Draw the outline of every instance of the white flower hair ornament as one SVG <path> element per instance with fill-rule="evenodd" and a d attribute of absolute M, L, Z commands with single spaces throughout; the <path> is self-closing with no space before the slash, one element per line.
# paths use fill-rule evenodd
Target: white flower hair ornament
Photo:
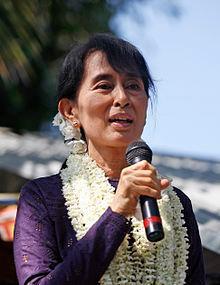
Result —
<path fill-rule="evenodd" d="M 73 122 L 72 124 L 69 120 L 68 120 L 64 118 L 62 114 L 59 111 L 55 116 L 52 123 L 54 127 L 55 126 L 58 126 L 60 131 L 64 137 L 64 142 L 66 145 L 71 147 L 70 152 L 76 154 L 85 153 L 87 150 L 87 145 L 85 141 L 83 140 L 82 139 L 82 134 L 81 134 L 79 125 L 77 123 L 75 127 Z"/>

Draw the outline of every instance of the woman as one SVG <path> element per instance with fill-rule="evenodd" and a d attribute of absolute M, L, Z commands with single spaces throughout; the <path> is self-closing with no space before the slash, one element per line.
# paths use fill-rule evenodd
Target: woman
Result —
<path fill-rule="evenodd" d="M 26 184 L 21 191 L 16 223 L 14 249 L 17 273 L 20 284 L 90 284 L 205 284 L 201 245 L 197 227 L 189 199 L 179 190 L 172 187 L 167 179 L 160 179 L 155 168 L 145 160 L 131 166 L 127 165 L 125 157 L 126 148 L 131 142 L 140 139 L 146 120 L 146 112 L 153 83 L 144 59 L 135 47 L 124 40 L 105 34 L 96 34 L 85 43 L 73 48 L 65 59 L 60 73 L 58 90 L 59 100 L 58 108 L 59 112 L 54 121 L 64 135 L 66 143 L 71 145 L 71 151 L 66 163 L 59 174 L 49 177 L 36 179 Z M 138 199 L 141 194 L 158 199 L 159 206 L 166 237 L 161 242 L 151 243 L 146 238 L 142 223 L 137 217 Z"/>

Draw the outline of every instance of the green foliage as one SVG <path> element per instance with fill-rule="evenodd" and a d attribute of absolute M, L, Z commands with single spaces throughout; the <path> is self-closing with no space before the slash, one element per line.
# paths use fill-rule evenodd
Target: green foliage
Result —
<path fill-rule="evenodd" d="M 0 2 L 0 89 L 1 93 L 0 98 L 0 125 L 11 127 L 16 131 L 29 130 L 37 130 L 41 123 L 51 117 L 51 114 L 55 111 L 56 101 L 56 77 L 58 62 L 74 41 L 80 40 L 86 38 L 90 33 L 97 32 L 109 32 L 109 20 L 119 7 L 119 3 L 113 4 L 103 0 L 30 0 L 23 0 L 19 1 L 13 0 L 5 0 Z M 119 1 L 121 5 L 125 1 Z"/>

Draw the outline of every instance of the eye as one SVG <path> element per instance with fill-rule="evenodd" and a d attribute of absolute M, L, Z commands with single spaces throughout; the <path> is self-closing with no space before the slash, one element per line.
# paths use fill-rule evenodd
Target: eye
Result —
<path fill-rule="evenodd" d="M 109 83 L 102 83 L 98 85 L 97 88 L 99 89 L 108 90 L 112 89 L 112 85 Z"/>
<path fill-rule="evenodd" d="M 125 88 L 131 92 L 140 92 L 144 91 L 144 85 L 142 79 L 138 77 L 134 77 L 132 78 L 128 78 L 125 83 Z"/>
<path fill-rule="evenodd" d="M 128 84 L 127 88 L 133 90 L 140 90 L 141 87 L 140 86 L 138 83 L 132 83 Z"/>
<path fill-rule="evenodd" d="M 112 90 L 113 89 L 113 85 L 112 82 L 111 82 L 107 80 L 102 80 L 98 82 L 97 83 L 94 87 L 95 90 L 102 92 L 107 92 Z"/>
<path fill-rule="evenodd" d="M 136 80 L 130 80 L 125 84 L 125 88 L 131 91 L 141 91 L 143 87 L 142 81 Z"/>

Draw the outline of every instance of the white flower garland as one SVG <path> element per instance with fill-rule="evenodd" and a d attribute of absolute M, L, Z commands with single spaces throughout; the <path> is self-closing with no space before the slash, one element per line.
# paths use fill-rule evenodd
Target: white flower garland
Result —
<path fill-rule="evenodd" d="M 128 239 L 128 234 L 118 249 L 114 258 L 100 281 L 102 285 L 139 284 L 145 284 L 149 285 L 153 284 L 160 285 L 179 285 L 184 284 L 187 267 L 188 246 L 187 229 L 183 227 L 184 221 L 182 211 L 182 205 L 172 187 L 169 187 L 163 191 L 162 198 L 158 202 L 160 212 L 164 227 L 165 237 L 162 241 L 155 243 L 149 242 L 146 238 L 143 223 L 134 217 L 131 219 L 132 227 L 132 233 L 135 240 L 131 247 L 129 246 Z M 67 168 L 62 170 L 61 175 L 63 186 L 63 194 L 65 198 L 68 212 L 73 227 L 76 232 L 76 236 L 78 240 L 82 238 L 93 224 L 96 222 L 108 207 L 114 195 L 114 189 L 110 184 L 103 170 L 99 168 L 95 162 L 89 157 L 87 153 L 82 154 L 70 154 L 67 163 Z"/>

